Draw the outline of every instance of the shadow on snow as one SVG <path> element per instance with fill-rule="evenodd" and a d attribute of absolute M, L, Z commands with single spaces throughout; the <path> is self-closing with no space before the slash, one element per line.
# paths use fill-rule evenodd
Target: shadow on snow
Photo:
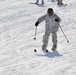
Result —
<path fill-rule="evenodd" d="M 51 0 L 51 2 L 56 2 L 56 0 Z"/>
<path fill-rule="evenodd" d="M 51 52 L 46 52 L 45 55 L 41 54 L 37 54 L 37 56 L 45 56 L 49 58 L 54 58 L 55 57 L 62 56 L 58 51 L 55 51 Z"/>

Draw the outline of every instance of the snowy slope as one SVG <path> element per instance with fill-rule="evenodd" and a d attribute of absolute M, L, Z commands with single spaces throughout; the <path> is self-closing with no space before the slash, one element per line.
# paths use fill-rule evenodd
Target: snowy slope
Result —
<path fill-rule="evenodd" d="M 68 5 L 65 7 L 58 7 L 56 4 L 56 2 L 50 2 L 54 0 L 46 0 L 45 0 L 45 4 L 44 6 L 40 5 L 38 6 L 33 4 L 29 4 L 29 2 L 35 2 L 35 0 L 0 0 L 0 75 L 75 75 L 76 73 L 75 68 L 76 70 L 76 30 L 76 13 L 75 15 L 76 9 L 76 0 L 63 0 L 63 3 L 67 3 Z M 44 22 L 39 25 L 38 27 L 37 36 L 37 41 L 33 40 L 34 37 L 35 27 L 34 25 L 37 19 L 42 15 L 46 14 L 46 12 L 49 7 L 51 7 L 56 11 L 54 12 L 60 16 L 62 20 L 61 25 L 66 35 L 70 42 L 68 43 L 67 43 L 65 38 L 61 30 L 58 31 L 58 47 L 57 51 L 53 52 L 51 50 L 52 44 L 51 39 L 51 35 L 50 37 L 48 46 L 48 50 L 51 52 L 44 54 L 41 50 L 42 43 L 42 39 L 44 34 L 44 26 L 45 28 Z M 39 52 L 35 53 L 32 51 L 36 48 L 38 51 Z"/>

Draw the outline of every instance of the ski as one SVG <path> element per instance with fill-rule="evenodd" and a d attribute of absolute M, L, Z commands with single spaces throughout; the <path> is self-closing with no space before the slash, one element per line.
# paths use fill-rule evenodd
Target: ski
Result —
<path fill-rule="evenodd" d="M 42 50 L 42 52 L 46 53 L 51 52 L 48 50 Z M 35 48 L 34 51 L 36 54 L 38 52 Z M 57 51 L 56 49 L 52 49 L 51 51 Z"/>
<path fill-rule="evenodd" d="M 36 3 L 31 3 L 31 2 L 28 4 L 38 4 Z"/>
<path fill-rule="evenodd" d="M 47 50 L 43 50 L 43 52 L 50 52 Z M 35 50 L 34 48 L 34 52 L 37 52 L 36 48 Z"/>
<path fill-rule="evenodd" d="M 64 7 L 68 5 L 66 4 L 62 4 L 64 5 L 57 5 L 60 7 Z"/>
<path fill-rule="evenodd" d="M 32 3 L 31 2 L 28 4 L 34 4 L 38 6 L 44 7 L 45 5 L 46 4 L 42 4 Z"/>

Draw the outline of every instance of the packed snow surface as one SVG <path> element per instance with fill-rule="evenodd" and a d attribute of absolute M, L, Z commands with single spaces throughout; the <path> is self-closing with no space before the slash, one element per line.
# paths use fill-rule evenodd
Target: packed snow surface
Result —
<path fill-rule="evenodd" d="M 36 0 L 0 0 L 0 75 L 76 75 L 76 0 L 63 0 L 63 3 L 68 5 L 66 6 L 57 6 L 57 2 L 54 0 L 44 0 L 45 4 L 43 5 L 42 5 L 40 0 L 39 5 L 33 4 L 29 4 L 29 2 L 36 2 Z M 58 35 L 58 46 L 57 51 L 54 51 L 54 53 L 51 49 L 52 46 L 51 35 L 50 35 L 48 47 L 49 52 L 48 53 L 44 53 L 41 49 L 43 36 L 45 31 L 45 22 L 40 23 L 37 29 L 37 33 L 36 40 L 32 39 L 34 38 L 35 30 L 35 23 L 39 17 L 47 13 L 47 9 L 50 8 L 50 7 L 54 9 L 54 11 L 62 20 L 62 22 L 60 24 L 63 30 L 69 41 L 69 43 L 67 43 L 67 41 L 64 36 L 61 30 L 59 28 Z M 37 53 L 34 52 L 34 49 L 37 49 Z"/>

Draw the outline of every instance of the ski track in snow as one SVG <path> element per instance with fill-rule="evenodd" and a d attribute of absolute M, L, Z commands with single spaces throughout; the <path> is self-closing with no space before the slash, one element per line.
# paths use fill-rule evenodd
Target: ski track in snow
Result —
<path fill-rule="evenodd" d="M 63 0 L 63 2 L 69 4 L 65 7 L 59 7 L 56 5 L 56 1 L 54 0 L 49 1 L 45 0 L 45 4 L 43 6 L 41 5 L 38 6 L 34 4 L 29 4 L 29 2 L 35 2 L 35 0 L 29 1 L 31 0 L 0 0 L 0 75 L 75 75 L 76 73 L 75 69 L 76 69 L 76 33 L 76 13 L 75 15 L 76 9 L 76 1 L 74 0 L 69 0 L 71 1 L 65 0 Z M 37 40 L 35 41 L 34 39 L 35 25 L 34 25 L 38 18 L 39 17 L 42 15 L 46 14 L 47 10 L 50 7 L 54 8 L 55 12 L 56 13 L 60 16 L 62 20 L 61 25 L 66 35 L 70 42 L 68 43 L 67 43 L 65 38 L 61 30 L 59 28 L 58 35 L 58 47 L 57 51 L 53 52 L 51 50 L 52 43 L 51 40 L 51 35 L 49 39 L 48 50 L 51 52 L 45 53 L 41 51 L 42 39 L 44 34 L 44 30 L 45 26 L 44 27 L 44 22 L 39 25 L 38 27 L 37 36 Z M 35 47 L 38 51 L 39 52 L 35 53 L 33 51 Z"/>

